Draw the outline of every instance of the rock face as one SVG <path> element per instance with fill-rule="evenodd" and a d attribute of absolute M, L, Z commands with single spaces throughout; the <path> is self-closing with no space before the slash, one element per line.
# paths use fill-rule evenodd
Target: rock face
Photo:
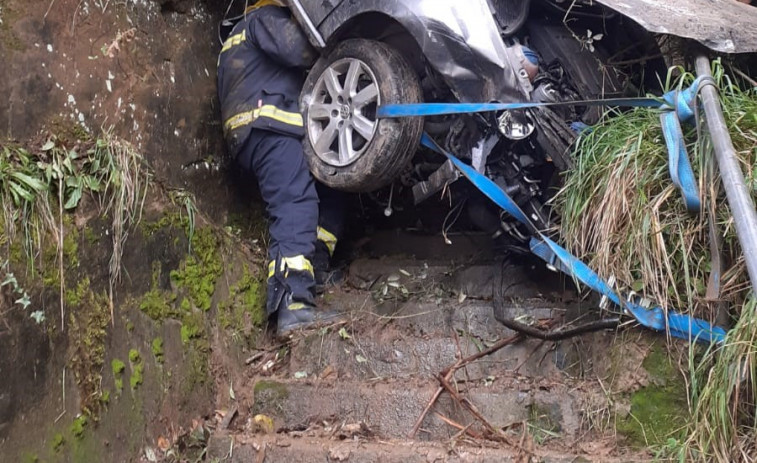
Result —
<path fill-rule="evenodd" d="M 98 136 L 104 129 L 140 150 L 154 174 L 141 224 L 128 232 L 121 283 L 112 289 L 112 306 L 108 301 L 108 269 L 112 244 L 109 218 L 87 194 L 77 209 L 64 215 L 66 243 L 64 260 L 65 286 L 60 293 L 55 241 L 42 241 L 40 255 L 31 266 L 17 236 L 9 236 L 3 216 L 0 220 L 0 282 L 12 270 L 30 296 L 32 308 L 43 310 L 48 319 L 38 326 L 14 302 L 18 297 L 6 286 L 0 287 L 0 448 L 4 461 L 138 461 L 167 441 L 173 446 L 197 419 L 213 414 L 217 380 L 227 375 L 261 322 L 250 318 L 258 297 L 257 255 L 238 242 L 230 243 L 221 226 L 250 218 L 249 206 L 240 203 L 230 177 L 222 136 L 216 88 L 217 24 L 226 2 L 191 0 L 0 0 L 0 150 L 10 141 L 27 145 L 41 133 Z M 186 205 L 176 204 L 163 187 L 186 190 L 197 198 L 193 248 L 190 253 Z M 59 309 L 61 298 L 66 300 L 63 331 Z M 224 332 L 233 326 L 234 338 Z"/>
<path fill-rule="evenodd" d="M 112 127 L 116 134 L 131 142 L 143 152 L 159 177 L 170 185 L 205 192 L 214 201 L 228 198 L 227 178 L 216 170 L 225 158 L 216 89 L 216 64 L 218 51 L 217 24 L 226 2 L 205 2 L 198 0 L 131 0 L 124 2 L 88 0 L 4 0 L 0 9 L 0 95 L 6 103 L 0 114 L 0 139 L 25 140 L 43 129 L 63 124 L 79 124 L 92 133 Z"/>

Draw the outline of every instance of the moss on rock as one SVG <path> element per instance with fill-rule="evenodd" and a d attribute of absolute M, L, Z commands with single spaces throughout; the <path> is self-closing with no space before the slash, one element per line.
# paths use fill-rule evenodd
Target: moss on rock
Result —
<path fill-rule="evenodd" d="M 51 443 L 51 447 L 53 451 L 53 452 L 57 453 L 60 452 L 65 444 L 65 439 L 62 433 L 57 433 L 53 438 Z"/>
<path fill-rule="evenodd" d="M 114 382 L 117 392 L 121 393 L 123 389 L 123 373 L 125 369 L 125 365 L 124 362 L 118 359 L 113 359 L 111 363 L 112 371 L 114 378 Z"/>
<path fill-rule="evenodd" d="M 140 310 L 154 320 L 161 322 L 168 318 L 177 318 L 180 314 L 175 309 L 173 305 L 176 299 L 176 295 L 171 292 L 163 290 L 159 287 L 160 278 L 162 271 L 162 264 L 158 261 L 154 261 L 152 265 L 152 281 L 150 291 L 144 294 L 139 303 Z"/>
<path fill-rule="evenodd" d="M 152 340 L 151 347 L 154 356 L 157 363 L 162 364 L 164 361 L 164 341 L 160 336 Z"/>
<path fill-rule="evenodd" d="M 656 347 L 645 357 L 642 365 L 649 375 L 650 384 L 632 394 L 630 414 L 617 422 L 617 431 L 626 437 L 632 446 L 637 447 L 664 445 L 670 437 L 674 437 L 683 430 L 684 424 L 688 422 L 689 416 L 685 382 L 663 349 Z"/>
<path fill-rule="evenodd" d="M 110 319 L 110 302 L 105 292 L 96 293 L 91 289 L 89 278 L 84 278 L 79 283 L 76 288 L 66 293 L 69 314 L 68 333 L 70 366 L 74 373 L 80 393 L 82 411 L 96 419 L 101 406 L 100 398 L 101 394 L 102 370 L 105 360 L 105 343 L 108 323 Z"/>
<path fill-rule="evenodd" d="M 81 415 L 74 419 L 70 428 L 71 435 L 76 439 L 80 439 L 83 438 L 85 429 L 88 423 L 88 419 L 87 419 L 86 415 Z"/>
<path fill-rule="evenodd" d="M 130 385 L 132 390 L 136 390 L 143 382 L 144 366 L 144 362 L 140 354 L 136 349 L 132 348 L 129 352 L 129 361 L 131 366 Z"/>
<path fill-rule="evenodd" d="M 265 308 L 265 293 L 262 276 L 255 274 L 246 264 L 242 276 L 229 290 L 229 299 L 219 304 L 218 321 L 221 328 L 230 329 L 242 334 L 249 343 L 253 340 L 253 329 L 263 326 L 267 319 Z"/>
<path fill-rule="evenodd" d="M 252 408 L 252 415 L 263 414 L 274 414 L 282 408 L 284 402 L 289 396 L 289 392 L 288 388 L 285 384 L 274 381 L 258 381 L 254 387 L 254 393 L 255 401 Z"/>
<path fill-rule="evenodd" d="M 196 231 L 191 240 L 193 255 L 188 256 L 181 265 L 179 269 L 171 272 L 171 279 L 178 287 L 185 290 L 196 307 L 206 311 L 210 310 L 212 303 L 212 297 L 215 291 L 216 282 L 223 272 L 223 265 L 219 250 L 221 243 L 215 232 L 210 228 L 202 228 Z"/>

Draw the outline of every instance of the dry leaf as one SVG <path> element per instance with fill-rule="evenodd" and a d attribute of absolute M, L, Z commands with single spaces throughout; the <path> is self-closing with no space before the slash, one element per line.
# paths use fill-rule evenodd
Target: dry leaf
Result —
<path fill-rule="evenodd" d="M 255 416 L 254 416 L 253 420 L 256 426 L 257 430 L 267 434 L 270 434 L 274 432 L 274 423 L 273 419 L 265 415 L 260 414 Z"/>
<path fill-rule="evenodd" d="M 160 436 L 157 441 L 157 446 L 164 452 L 168 450 L 171 446 L 170 442 L 165 437 L 161 436 Z"/>
<path fill-rule="evenodd" d="M 336 379 L 338 376 L 338 372 L 336 368 L 332 365 L 329 365 L 324 369 L 320 375 L 320 379 L 324 380 L 329 379 Z"/>

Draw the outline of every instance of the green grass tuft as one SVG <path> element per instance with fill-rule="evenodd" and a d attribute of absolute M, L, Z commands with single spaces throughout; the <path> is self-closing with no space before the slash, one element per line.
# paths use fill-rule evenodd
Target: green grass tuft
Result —
<path fill-rule="evenodd" d="M 694 345 L 690 350 L 688 388 L 692 406 L 688 438 L 678 439 L 663 433 L 652 440 L 663 445 L 665 455 L 675 455 L 682 461 L 753 461 L 757 456 L 757 332 L 754 322 L 757 313 L 743 258 L 717 169 L 710 170 L 712 156 L 706 126 L 702 127 L 701 138 L 694 127 L 683 128 L 703 204 L 703 213 L 693 215 L 686 212 L 680 193 L 671 182 L 668 166 L 668 155 L 661 129 L 659 110 L 641 108 L 625 112 L 611 111 L 605 121 L 580 137 L 575 154 L 576 169 L 566 174 L 564 187 L 553 201 L 562 221 L 561 230 L 567 247 L 587 262 L 604 278 L 615 277 L 621 290 L 633 291 L 668 309 L 676 309 L 711 321 L 718 314 L 720 302 L 726 305 L 737 324 L 723 345 L 702 355 Z M 719 87 L 724 115 L 753 199 L 757 200 L 757 88 L 742 90 L 725 74 L 723 66 L 715 61 L 712 73 Z M 708 219 L 712 216 L 724 253 L 719 302 L 706 299 L 706 290 L 712 269 Z M 668 79 L 668 88 L 688 86 L 694 77 L 684 72 L 678 80 Z M 645 410 L 647 399 L 634 403 L 637 413 Z"/>

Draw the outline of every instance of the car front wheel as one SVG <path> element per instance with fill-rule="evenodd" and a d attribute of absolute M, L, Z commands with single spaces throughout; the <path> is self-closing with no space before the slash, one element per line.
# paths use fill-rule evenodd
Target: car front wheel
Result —
<path fill-rule="evenodd" d="M 321 182 L 333 188 L 353 192 L 369 192 L 389 184 L 400 174 L 417 149 L 423 126 L 423 118 L 380 119 L 376 117 L 378 107 L 385 103 L 420 103 L 422 95 L 418 77 L 402 55 L 384 43 L 365 39 L 350 39 L 341 43 L 327 56 L 320 59 L 308 75 L 301 97 L 301 105 L 307 132 L 303 145 L 305 154 L 313 175 Z"/>

